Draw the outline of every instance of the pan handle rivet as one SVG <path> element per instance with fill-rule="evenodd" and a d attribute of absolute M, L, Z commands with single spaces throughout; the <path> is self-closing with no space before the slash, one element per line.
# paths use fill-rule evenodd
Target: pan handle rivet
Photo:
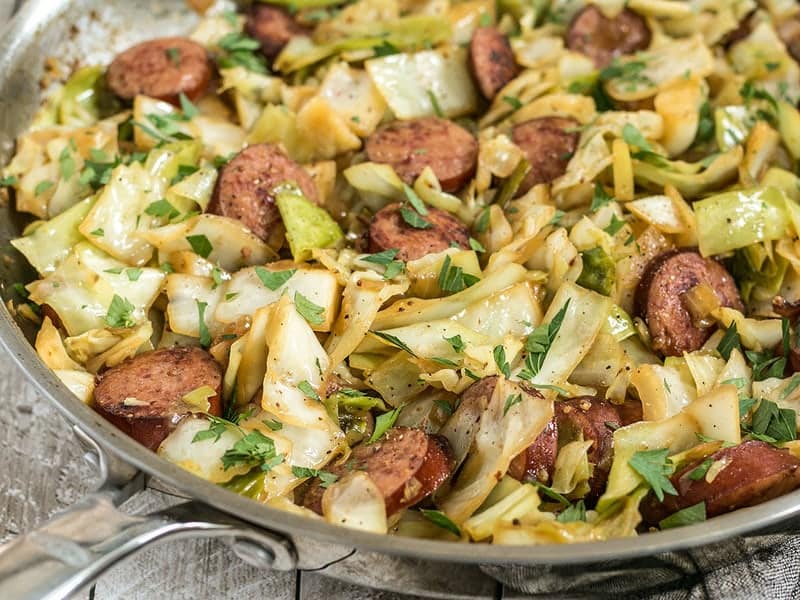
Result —
<path fill-rule="evenodd" d="M 272 551 L 252 541 L 243 539 L 236 539 L 233 543 L 233 550 L 238 557 L 247 563 L 255 567 L 263 569 L 271 569 L 275 560 L 275 556 Z"/>

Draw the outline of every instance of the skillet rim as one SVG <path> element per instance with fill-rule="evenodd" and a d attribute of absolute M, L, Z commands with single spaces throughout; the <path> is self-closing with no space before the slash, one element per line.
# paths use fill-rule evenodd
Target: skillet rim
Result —
<path fill-rule="evenodd" d="M 289 539 L 307 537 L 324 543 L 386 554 L 438 561 L 473 564 L 565 566 L 649 557 L 655 554 L 703 546 L 776 525 L 800 514 L 800 489 L 754 507 L 741 509 L 695 525 L 629 538 L 587 543 L 534 546 L 506 546 L 437 541 L 362 532 L 343 528 L 262 505 L 195 476 L 168 462 L 126 436 L 77 399 L 40 360 L 5 306 L 0 313 L 0 344 L 9 354 L 16 366 L 35 387 L 70 423 L 78 426 L 107 451 L 147 474 L 164 482 L 192 498 L 264 529 L 286 535 Z M 6 27 L 0 46 L 0 113 L 9 100 L 2 101 L 14 71 L 40 36 L 46 36 L 56 19 L 64 16 L 75 2 L 68 0 L 30 0 Z M 0 122 L 10 121 L 0 115 Z"/>

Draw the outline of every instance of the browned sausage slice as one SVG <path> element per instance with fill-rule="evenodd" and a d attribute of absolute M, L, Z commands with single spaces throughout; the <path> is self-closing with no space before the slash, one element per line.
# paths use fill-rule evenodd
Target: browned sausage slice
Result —
<path fill-rule="evenodd" d="M 671 477 L 671 481 L 678 492 L 678 496 L 666 495 L 662 503 L 653 496 L 648 496 L 642 504 L 641 512 L 646 522 L 655 525 L 664 518 L 677 511 L 705 501 L 707 517 L 713 517 L 736 509 L 755 505 L 785 494 L 800 487 L 800 461 L 787 451 L 778 449 L 760 441 L 748 441 L 736 446 L 722 449 L 711 455 L 712 462 L 723 461 L 724 467 L 720 469 L 709 483 L 704 476 L 697 480 L 690 479 L 689 474 L 703 463 L 705 459 L 689 464 Z"/>
<path fill-rule="evenodd" d="M 524 153 L 531 168 L 518 190 L 518 195 L 522 195 L 531 189 L 534 185 L 551 182 L 565 173 L 570 159 L 577 148 L 580 136 L 578 132 L 579 124 L 575 119 L 551 116 L 533 119 L 516 125 L 512 131 L 512 140 Z"/>
<path fill-rule="evenodd" d="M 340 476 L 355 470 L 366 471 L 385 498 L 387 515 L 392 515 L 402 509 L 417 503 L 434 492 L 450 475 L 452 460 L 448 442 L 444 438 L 427 434 L 421 430 L 403 427 L 397 427 L 389 430 L 383 438 L 376 443 L 355 446 L 346 464 L 331 467 L 329 471 Z M 306 492 L 303 501 L 304 506 L 321 514 L 323 490 L 320 481 L 314 481 Z"/>
<path fill-rule="evenodd" d="M 637 312 L 645 321 L 649 329 L 653 349 L 667 356 L 676 356 L 699 349 L 711 335 L 713 329 L 697 326 L 684 300 L 684 294 L 699 283 L 706 283 L 714 290 L 722 306 L 735 308 L 740 311 L 744 309 L 735 281 L 723 266 L 712 259 L 704 258 L 694 249 L 670 250 L 654 258 L 648 266 L 637 288 L 635 301 Z"/>
<path fill-rule="evenodd" d="M 281 8 L 265 4 L 257 3 L 252 5 L 248 12 L 245 27 L 245 32 L 261 44 L 261 52 L 270 60 L 274 59 L 294 35 L 305 35 L 309 32 L 297 23 L 288 12 Z"/>
<path fill-rule="evenodd" d="M 222 381 L 222 369 L 206 350 L 194 347 L 173 347 L 147 352 L 129 359 L 98 376 L 94 396 L 96 411 L 124 432 L 152 450 L 156 450 L 163 440 L 190 409 L 181 401 L 184 395 L 204 386 L 209 386 L 217 392 L 210 400 L 209 414 L 222 415 L 221 385 Z"/>
<path fill-rule="evenodd" d="M 537 481 L 548 485 L 553 475 L 558 448 L 558 430 L 555 418 L 547 423 L 544 429 L 528 448 L 512 460 L 508 470 L 508 475 L 520 481 Z"/>
<path fill-rule="evenodd" d="M 433 226 L 427 229 L 418 229 L 406 223 L 402 216 L 400 204 L 395 203 L 386 206 L 373 216 L 369 228 L 369 252 L 379 252 L 390 249 L 398 249 L 397 258 L 404 261 L 417 259 L 428 254 L 444 251 L 454 243 L 463 248 L 469 248 L 469 231 L 461 221 L 451 214 L 439 209 L 428 207 L 428 214 L 422 218 Z"/>
<path fill-rule="evenodd" d="M 191 100 L 195 100 L 205 93 L 212 75 L 212 69 L 205 47 L 187 38 L 175 37 L 146 41 L 132 47 L 118 55 L 108 68 L 107 77 L 109 87 L 120 99 L 131 100 L 139 94 L 178 104 L 181 92 Z"/>
<path fill-rule="evenodd" d="M 589 482 L 590 490 L 588 498 L 598 498 L 604 490 L 613 459 L 613 428 L 620 423 L 621 417 L 615 405 L 600 399 L 587 396 L 558 402 L 555 404 L 556 420 L 558 427 L 558 434 L 562 444 L 582 437 L 586 441 L 592 440 L 593 444 L 588 451 L 588 459 L 594 466 Z"/>
<path fill-rule="evenodd" d="M 471 70 L 481 92 L 485 98 L 489 100 L 493 99 L 497 92 L 517 75 L 518 69 L 512 49 L 507 37 L 494 27 L 478 27 L 473 35 L 469 47 L 469 58 Z"/>
<path fill-rule="evenodd" d="M 589 5 L 576 14 L 569 25 L 566 37 L 566 44 L 571 49 L 586 55 L 591 58 L 597 68 L 607 67 L 615 57 L 646 49 L 650 45 L 652 34 L 645 20 L 638 14 L 628 9 L 623 10 L 613 18 L 607 18 L 597 6 Z"/>
<path fill-rule="evenodd" d="M 449 192 L 456 192 L 474 175 L 478 152 L 478 144 L 473 135 L 461 126 L 442 118 L 434 117 L 426 117 L 404 121 L 395 121 L 371 135 L 366 141 L 365 146 L 366 155 L 371 162 L 390 164 L 399 177 L 407 184 L 411 185 L 427 166 L 431 168 L 439 181 L 443 190 Z"/>
<path fill-rule="evenodd" d="M 282 184 L 292 182 L 298 185 L 305 195 L 312 201 L 317 201 L 317 190 L 310 175 L 299 165 L 293 161 L 276 146 L 271 144 L 255 144 L 242 151 L 221 169 L 214 193 L 208 208 L 209 212 L 238 220 L 264 241 L 269 243 L 270 237 L 280 220 L 280 215 L 275 202 L 274 189 Z"/>

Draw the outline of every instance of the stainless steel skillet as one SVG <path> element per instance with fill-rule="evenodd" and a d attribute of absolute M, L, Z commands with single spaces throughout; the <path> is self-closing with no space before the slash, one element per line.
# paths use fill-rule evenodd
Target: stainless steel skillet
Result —
<path fill-rule="evenodd" d="M 456 544 L 368 534 L 331 526 L 266 507 L 201 480 L 159 458 L 123 434 L 76 399 L 39 360 L 31 344 L 35 332 L 29 323 L 14 320 L 7 310 L 0 310 L 0 339 L 11 359 L 72 424 L 103 472 L 106 481 L 100 489 L 35 532 L 22 536 L 0 551 L 0 598 L 61 598 L 90 581 L 112 564 L 153 542 L 176 536 L 218 536 L 230 539 L 241 558 L 268 569 L 325 569 L 333 575 L 407 593 L 421 590 L 443 598 L 485 596 L 492 593 L 476 566 L 480 564 L 550 566 L 568 576 L 571 570 L 587 568 L 609 570 L 648 568 L 648 558 L 660 552 L 702 545 L 775 526 L 790 528 L 792 519 L 800 513 L 800 491 L 690 527 L 601 543 L 551 546 L 519 547 Z M 29 0 L 6 30 L 0 44 L 0 160 L 11 157 L 15 137 L 25 129 L 40 102 L 43 78 L 56 66 L 66 75 L 75 65 L 108 62 L 116 52 L 140 40 L 188 31 L 195 20 L 182 0 Z M 8 205 L 0 206 L 0 291 L 6 301 L 15 282 L 31 280 L 35 275 L 7 241 L 19 235 L 26 221 Z M 190 501 L 171 510 L 142 517 L 129 517 L 114 507 L 153 481 L 186 497 Z"/>

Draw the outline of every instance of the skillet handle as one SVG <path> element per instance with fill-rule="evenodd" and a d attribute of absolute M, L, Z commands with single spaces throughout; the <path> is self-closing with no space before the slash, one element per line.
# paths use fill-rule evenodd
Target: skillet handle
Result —
<path fill-rule="evenodd" d="M 60 600 L 84 588 L 116 563 L 146 547 L 167 539 L 208 537 L 225 538 L 239 557 L 254 566 L 265 569 L 294 570 L 298 561 L 293 544 L 284 537 L 253 526 L 200 503 L 191 501 L 143 516 L 131 516 L 117 509 L 118 504 L 144 488 L 144 474 L 116 468 L 109 464 L 112 460 L 95 445 L 105 482 L 98 491 L 92 493 L 31 532 L 20 536 L 0 548 L 0 598 L 19 600 Z M 76 430 L 83 442 L 89 441 L 80 431 Z"/>

